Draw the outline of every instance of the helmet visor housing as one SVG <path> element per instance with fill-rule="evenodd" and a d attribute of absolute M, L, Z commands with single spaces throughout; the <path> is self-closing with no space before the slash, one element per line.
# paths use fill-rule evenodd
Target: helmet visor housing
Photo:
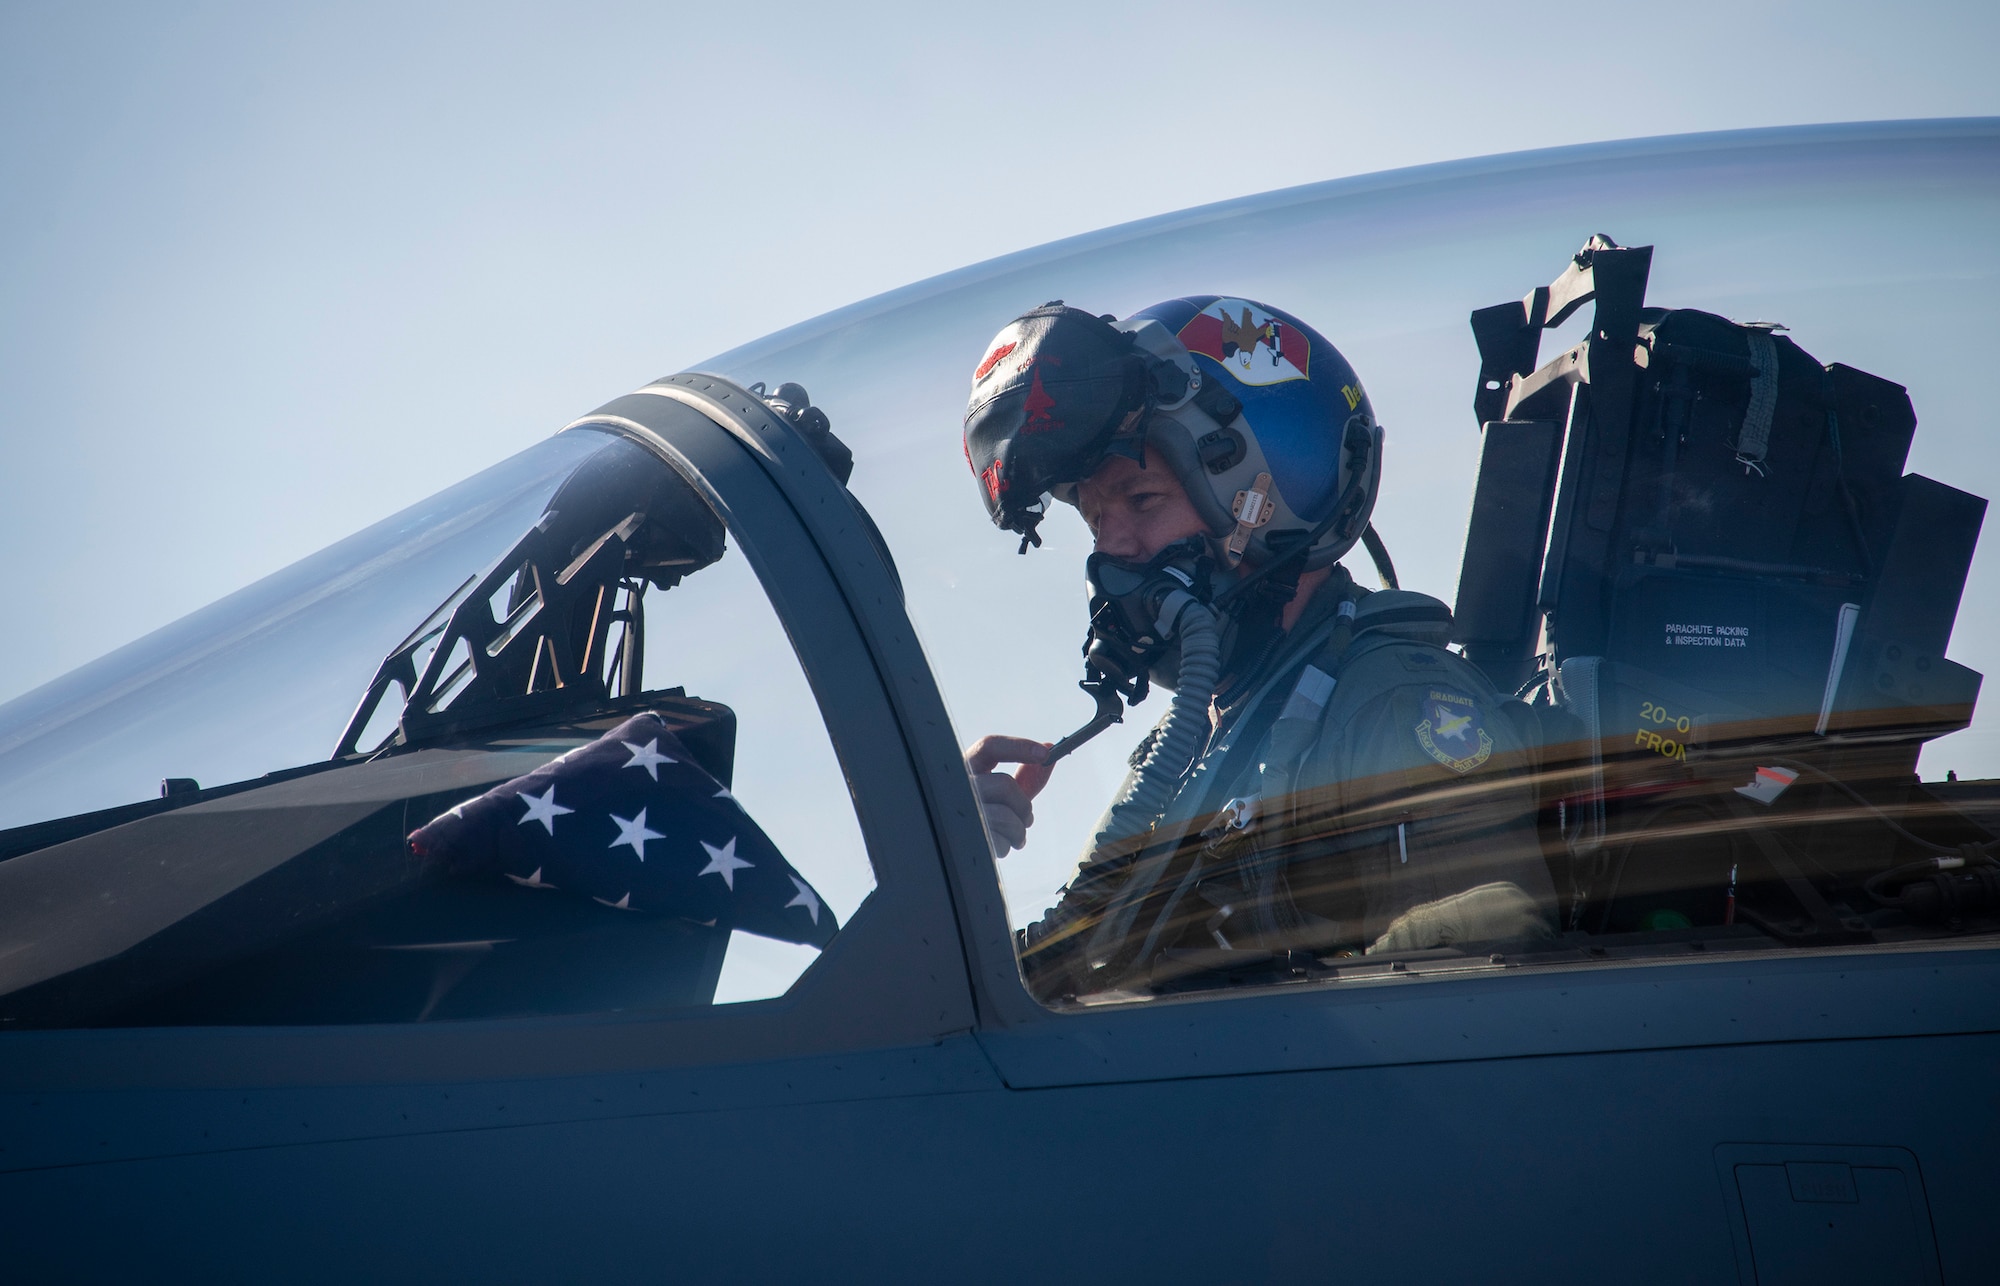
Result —
<path fill-rule="evenodd" d="M 1041 497 L 1053 487 L 1081 480 L 1096 470 L 1123 425 L 1146 403 L 1148 363 L 1134 348 L 1131 337 L 1101 318 L 1057 302 L 1035 309 L 1012 322 L 995 337 L 975 371 L 964 427 L 966 459 L 979 481 L 987 511 L 996 525 L 1031 539 L 1043 513 Z"/>

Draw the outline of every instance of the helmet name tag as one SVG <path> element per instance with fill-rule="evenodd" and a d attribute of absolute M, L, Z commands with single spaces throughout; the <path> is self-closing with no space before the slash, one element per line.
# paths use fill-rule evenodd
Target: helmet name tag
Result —
<path fill-rule="evenodd" d="M 1272 520 L 1276 507 L 1270 503 L 1269 496 L 1273 481 L 1269 472 L 1257 474 L 1250 488 L 1237 493 L 1232 506 L 1232 512 L 1238 523 L 1227 542 L 1226 547 L 1231 560 L 1241 559 L 1254 531 Z"/>

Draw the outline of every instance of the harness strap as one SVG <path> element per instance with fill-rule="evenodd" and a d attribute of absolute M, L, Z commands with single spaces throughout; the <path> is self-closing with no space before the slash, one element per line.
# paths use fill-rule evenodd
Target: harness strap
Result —
<path fill-rule="evenodd" d="M 1778 396 L 1779 358 L 1776 344 L 1769 330 L 1753 327 L 1745 331 L 1752 370 L 1750 397 L 1736 445 L 1736 459 L 1762 477 Z"/>

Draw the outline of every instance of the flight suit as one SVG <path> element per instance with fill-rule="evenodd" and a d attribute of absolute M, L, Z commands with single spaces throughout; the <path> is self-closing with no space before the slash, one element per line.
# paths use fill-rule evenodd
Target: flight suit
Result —
<path fill-rule="evenodd" d="M 1083 864 L 1060 905 L 1023 936 L 1032 975 L 1037 951 L 1069 974 L 1057 985 L 1093 989 L 1090 979 L 1155 971 L 1163 954 L 1224 951 L 1366 952 L 1546 938 L 1554 931 L 1556 894 L 1538 839 L 1532 736 L 1518 704 L 1503 700 L 1477 668 L 1447 649 L 1450 613 L 1437 599 L 1405 591 L 1366 592 L 1337 570 L 1264 666 L 1226 686 L 1209 742 L 1186 771 L 1163 817 L 1143 835 L 1110 838 Z"/>

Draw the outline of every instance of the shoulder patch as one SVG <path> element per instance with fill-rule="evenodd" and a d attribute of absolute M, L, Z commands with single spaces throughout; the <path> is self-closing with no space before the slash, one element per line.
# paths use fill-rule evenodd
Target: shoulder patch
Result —
<path fill-rule="evenodd" d="M 1421 705 L 1424 716 L 1414 729 L 1417 742 L 1434 760 L 1455 773 L 1464 774 L 1480 766 L 1490 758 L 1495 743 L 1483 725 L 1482 711 L 1472 697 L 1454 689 L 1433 688 L 1426 693 Z"/>

